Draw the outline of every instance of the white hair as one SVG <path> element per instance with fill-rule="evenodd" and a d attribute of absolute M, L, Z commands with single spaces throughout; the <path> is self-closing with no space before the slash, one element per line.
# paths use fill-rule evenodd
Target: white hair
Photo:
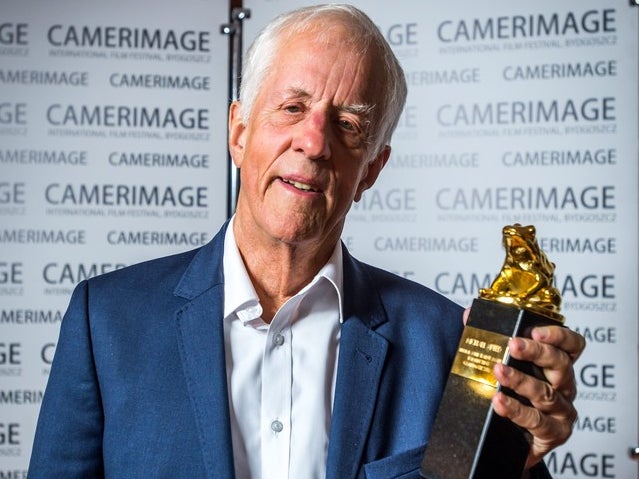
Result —
<path fill-rule="evenodd" d="M 374 118 L 370 141 L 372 152 L 375 156 L 384 146 L 389 144 L 404 106 L 407 94 L 407 88 L 403 70 L 389 45 L 377 27 L 368 16 L 358 9 L 350 5 L 338 4 L 327 4 L 301 8 L 278 16 L 261 31 L 249 49 L 245 58 L 240 90 L 240 99 L 242 106 L 242 121 L 247 124 L 262 83 L 270 71 L 278 49 L 288 38 L 308 30 L 317 30 L 320 40 L 323 32 L 329 33 L 332 28 L 341 28 L 349 33 L 352 43 L 357 46 L 360 54 L 365 55 L 371 46 L 380 57 L 375 59 L 381 78 L 382 96 L 374 107 Z M 321 29 L 316 28 L 321 21 Z"/>

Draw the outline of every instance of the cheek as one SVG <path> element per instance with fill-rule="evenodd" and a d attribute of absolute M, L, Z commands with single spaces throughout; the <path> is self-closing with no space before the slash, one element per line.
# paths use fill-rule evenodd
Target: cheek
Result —
<path fill-rule="evenodd" d="M 244 162 L 250 164 L 250 168 L 260 175 L 264 175 L 287 149 L 287 145 L 281 136 L 270 130 L 264 134 L 252 137 L 244 151 Z"/>
<path fill-rule="evenodd" d="M 260 174 L 256 164 L 249 162 L 245 162 L 243 166 L 240 171 L 240 180 L 242 185 L 242 189 L 246 189 L 252 191 L 259 190 L 259 182 Z"/>

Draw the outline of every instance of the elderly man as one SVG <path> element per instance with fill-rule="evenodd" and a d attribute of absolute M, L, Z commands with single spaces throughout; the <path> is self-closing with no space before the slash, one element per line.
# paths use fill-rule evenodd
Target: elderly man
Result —
<path fill-rule="evenodd" d="M 319 6 L 299 10 L 274 20 L 259 37 L 247 56 L 241 101 L 230 107 L 229 147 L 242 180 L 236 213 L 211 242 L 198 250 L 137 265 L 83 282 L 77 287 L 65 317 L 38 424 L 29 477 L 167 477 L 334 479 L 419 477 L 419 465 L 462 328 L 462 309 L 427 288 L 354 260 L 339 241 L 348 209 L 376 180 L 390 155 L 389 141 L 405 101 L 406 88 L 400 66 L 374 24 L 363 13 L 349 6 Z M 572 363 L 584 348 L 583 338 L 561 327 L 535 329 L 532 340 L 511 339 L 511 355 L 543 367 L 549 382 L 540 381 L 504 366 L 496 367 L 497 380 L 531 401 L 531 407 L 498 393 L 492 401 L 497 412 L 532 432 L 533 439 L 526 475 L 547 476 L 541 457 L 569 437 L 576 414 L 571 402 L 576 394 Z"/>

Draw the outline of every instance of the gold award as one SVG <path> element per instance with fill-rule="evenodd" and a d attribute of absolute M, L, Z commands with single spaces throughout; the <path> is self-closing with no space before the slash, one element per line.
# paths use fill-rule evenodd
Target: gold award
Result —
<path fill-rule="evenodd" d="M 553 286 L 555 264 L 550 261 L 537 243 L 535 227 L 531 225 L 525 226 L 516 224 L 505 226 L 502 231 L 503 243 L 506 252 L 506 256 L 501 270 L 489 288 L 482 288 L 479 292 L 480 298 L 511 305 L 549 317 L 563 324 L 565 319 L 560 313 L 561 298 L 559 290 Z"/>

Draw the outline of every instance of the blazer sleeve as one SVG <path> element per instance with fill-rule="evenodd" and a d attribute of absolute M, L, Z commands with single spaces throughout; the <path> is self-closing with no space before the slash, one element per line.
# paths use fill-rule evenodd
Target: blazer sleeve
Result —
<path fill-rule="evenodd" d="M 61 325 L 58 341 L 37 424 L 28 474 L 30 479 L 62 477 L 68 478 L 91 477 L 103 477 L 102 443 L 103 415 L 98 382 L 93 358 L 88 306 L 89 288 L 85 280 L 76 287 Z"/>

